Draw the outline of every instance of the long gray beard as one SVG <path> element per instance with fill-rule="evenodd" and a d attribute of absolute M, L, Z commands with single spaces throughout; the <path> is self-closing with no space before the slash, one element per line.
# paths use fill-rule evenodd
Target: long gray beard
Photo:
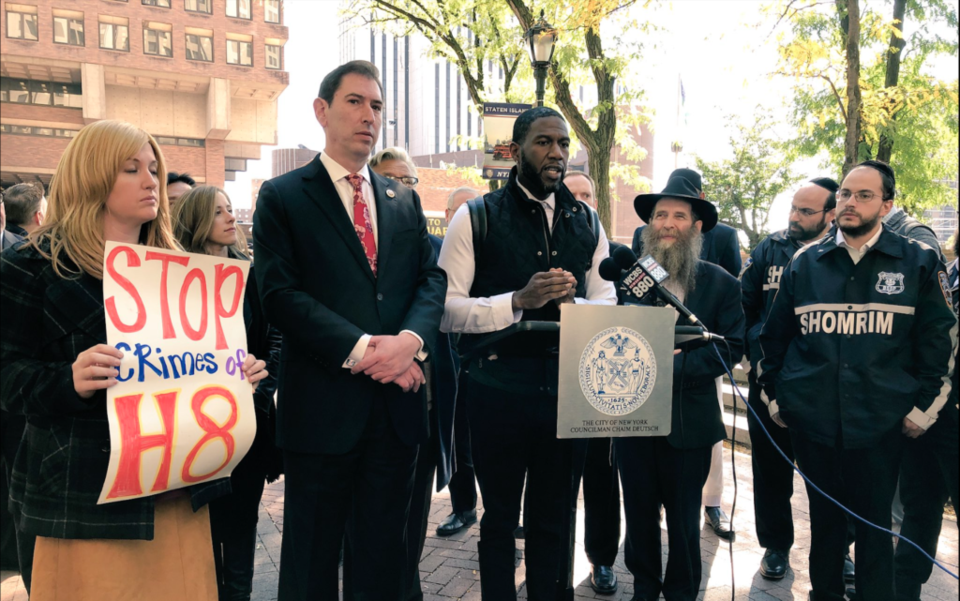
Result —
<path fill-rule="evenodd" d="M 702 248 L 702 234 L 692 227 L 686 234 L 679 234 L 675 243 L 669 247 L 661 245 L 658 232 L 654 231 L 650 225 L 642 230 L 642 239 L 645 253 L 650 254 L 670 275 L 669 282 L 683 290 L 686 295 L 695 290 L 697 266 Z"/>

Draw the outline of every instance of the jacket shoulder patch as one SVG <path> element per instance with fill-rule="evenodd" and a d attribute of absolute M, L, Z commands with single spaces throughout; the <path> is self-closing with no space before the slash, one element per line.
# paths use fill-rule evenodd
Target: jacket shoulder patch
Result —
<path fill-rule="evenodd" d="M 938 278 L 941 289 L 948 307 L 952 310 L 953 308 L 953 303 L 951 289 L 949 279 L 947 273 L 944 271 L 938 271 Z"/>

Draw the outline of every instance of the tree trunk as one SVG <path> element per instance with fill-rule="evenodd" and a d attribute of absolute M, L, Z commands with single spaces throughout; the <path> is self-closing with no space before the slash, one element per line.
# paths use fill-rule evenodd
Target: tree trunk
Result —
<path fill-rule="evenodd" d="M 597 201 L 597 209 L 600 219 L 608 238 L 612 239 L 615 233 L 611 231 L 612 220 L 612 213 L 610 204 L 609 183 L 609 152 L 605 155 L 600 152 L 592 152 L 588 150 L 588 157 L 589 173 L 595 184 L 595 194 Z M 600 202 L 601 196 L 605 201 Z"/>
<path fill-rule="evenodd" d="M 599 113 L 596 129 L 591 128 L 573 100 L 569 82 L 564 74 L 551 67 L 548 73 L 554 89 L 554 99 L 560 111 L 587 151 L 591 177 L 595 180 L 598 211 L 604 229 L 612 238 L 609 181 L 610 156 L 615 137 L 617 123 L 614 87 L 615 78 L 609 72 L 604 64 L 605 57 L 599 32 L 591 27 L 585 31 L 585 40 L 588 57 L 596 61 L 591 70 L 597 85 L 598 105 L 609 107 Z M 534 14 L 523 0 L 507 0 L 523 30 L 529 29 L 535 21 Z"/>
<path fill-rule="evenodd" d="M 898 84 L 902 51 L 906 42 L 902 39 L 903 23 L 905 16 L 906 0 L 894 0 L 894 26 L 902 35 L 891 34 L 890 49 L 887 59 L 885 82 L 885 88 L 895 88 Z M 880 139 L 877 159 L 889 163 L 891 158 L 894 141 L 892 137 L 885 134 Z M 890 117 L 891 121 L 896 119 L 896 113 L 891 113 Z"/>
<path fill-rule="evenodd" d="M 859 162 L 858 150 L 861 131 L 861 99 L 860 76 L 860 50 L 859 46 L 860 20 L 859 0 L 847 0 L 846 13 L 847 104 L 846 117 L 846 134 L 844 148 L 845 154 L 842 172 L 844 176 Z"/>

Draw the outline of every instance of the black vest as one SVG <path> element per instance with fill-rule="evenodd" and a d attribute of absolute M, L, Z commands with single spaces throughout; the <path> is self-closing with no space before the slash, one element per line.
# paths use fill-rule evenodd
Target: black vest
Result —
<path fill-rule="evenodd" d="M 508 186 L 484 196 L 488 222 L 487 235 L 477 259 L 475 275 L 470 295 L 475 298 L 490 297 L 524 288 L 534 274 L 558 268 L 571 272 L 577 281 L 576 297 L 585 297 L 586 291 L 585 278 L 590 268 L 598 238 L 589 225 L 589 216 L 564 185 L 556 192 L 552 232 L 543 207 L 539 202 L 530 200 L 517 183 L 514 168 Z M 522 321 L 559 321 L 560 312 L 556 303 L 550 302 L 541 309 L 523 311 Z"/>
<path fill-rule="evenodd" d="M 477 255 L 475 276 L 470 295 L 475 298 L 490 297 L 519 290 L 527 285 L 534 274 L 558 267 L 571 272 L 577 281 L 576 297 L 586 297 L 586 275 L 590 268 L 598 238 L 589 225 L 590 216 L 564 185 L 556 192 L 552 233 L 541 204 L 528 198 L 516 181 L 516 167 L 507 186 L 484 196 L 488 224 L 486 237 Z M 556 396 L 559 364 L 555 349 L 543 349 L 542 353 L 524 348 L 519 357 L 510 353 L 495 360 L 484 358 L 473 361 L 468 370 L 471 378 L 485 385 L 519 394 L 535 394 Z M 560 311 L 556 303 L 552 301 L 540 309 L 523 311 L 522 321 L 559 321 Z M 464 339 L 473 339 L 480 335 L 464 335 Z"/>

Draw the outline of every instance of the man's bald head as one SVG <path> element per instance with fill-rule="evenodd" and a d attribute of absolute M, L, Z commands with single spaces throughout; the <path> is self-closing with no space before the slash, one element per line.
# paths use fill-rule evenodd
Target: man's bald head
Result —
<path fill-rule="evenodd" d="M 564 183 L 574 197 L 578 200 L 586 203 L 591 207 L 595 209 L 597 208 L 596 194 L 593 180 L 590 176 L 582 172 L 568 172 L 564 179 Z"/>
<path fill-rule="evenodd" d="M 448 225 L 458 209 L 464 204 L 471 199 L 480 196 L 480 193 L 473 189 L 468 187 L 461 187 L 452 191 L 447 198 L 446 218 Z"/>

